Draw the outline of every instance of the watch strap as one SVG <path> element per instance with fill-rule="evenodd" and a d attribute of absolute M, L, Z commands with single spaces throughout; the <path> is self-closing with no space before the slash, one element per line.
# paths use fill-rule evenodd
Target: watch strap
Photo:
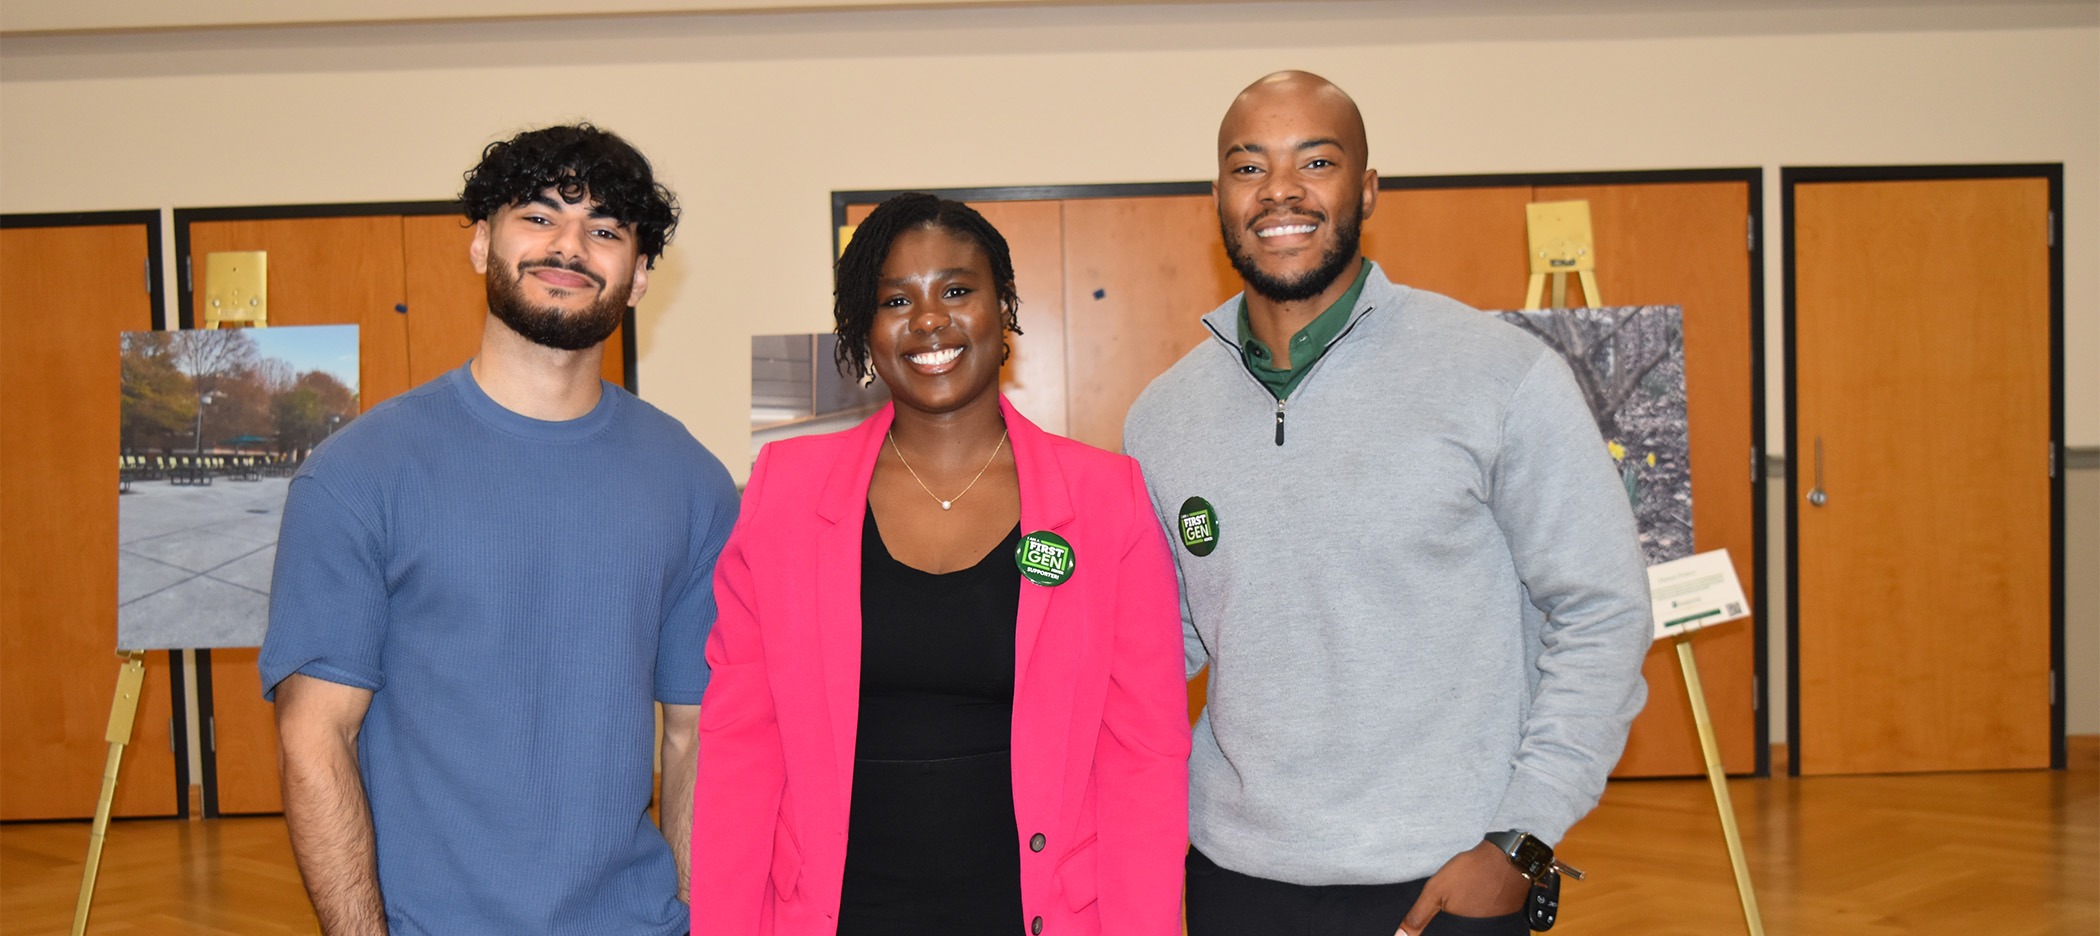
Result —
<path fill-rule="evenodd" d="M 1491 831 L 1485 834 L 1485 840 L 1494 845 L 1505 854 L 1514 858 L 1517 844 L 1528 833 L 1518 830 Z"/>

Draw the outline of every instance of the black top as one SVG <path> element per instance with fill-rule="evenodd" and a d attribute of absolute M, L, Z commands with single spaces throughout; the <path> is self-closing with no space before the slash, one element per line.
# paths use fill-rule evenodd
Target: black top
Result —
<path fill-rule="evenodd" d="M 846 862 L 837 931 L 842 936 L 1010 936 L 1022 932 L 1018 831 L 1013 810 L 1010 750 L 1016 621 L 1021 577 L 1012 557 L 1019 540 L 1019 526 L 975 566 L 945 574 L 923 573 L 889 555 L 870 509 L 865 521 L 862 566 L 862 676 Z"/>
<path fill-rule="evenodd" d="M 890 556 L 870 508 L 866 518 L 863 541 L 861 686 L 856 755 L 859 759 L 935 759 L 1009 750 L 1015 677 L 1015 635 L 1021 577 L 1012 559 L 1021 534 L 1018 525 L 992 551 L 969 568 L 943 574 L 925 573 Z"/>

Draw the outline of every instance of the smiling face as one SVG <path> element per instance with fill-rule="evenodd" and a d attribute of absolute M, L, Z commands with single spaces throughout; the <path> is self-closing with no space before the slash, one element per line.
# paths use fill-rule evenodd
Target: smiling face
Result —
<path fill-rule="evenodd" d="M 600 212 L 587 195 L 572 204 L 551 188 L 524 203 L 505 207 L 477 225 L 469 254 L 477 272 L 485 274 L 489 311 L 517 334 L 546 347 L 572 351 L 594 347 L 609 337 L 647 290 L 648 268 L 639 253 L 633 228 Z"/>
<path fill-rule="evenodd" d="M 876 307 L 868 338 L 869 361 L 898 405 L 930 414 L 948 414 L 996 396 L 1003 354 L 1004 316 L 989 259 L 973 241 L 928 224 L 901 233 L 894 239 L 877 283 Z"/>
<path fill-rule="evenodd" d="M 1360 114 L 1344 93 L 1318 77 L 1292 72 L 1267 77 L 1241 93 L 1228 112 L 1219 130 L 1219 175 L 1213 187 L 1225 249 L 1250 291 L 1277 302 L 1294 302 L 1318 296 L 1334 284 L 1360 255 L 1360 224 L 1376 208 L 1376 173 L 1367 167 L 1367 145 Z"/>

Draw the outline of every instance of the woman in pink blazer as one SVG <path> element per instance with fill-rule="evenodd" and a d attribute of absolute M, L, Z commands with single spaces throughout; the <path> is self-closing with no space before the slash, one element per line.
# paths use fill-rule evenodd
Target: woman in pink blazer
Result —
<path fill-rule="evenodd" d="M 705 651 L 713 674 L 702 708 L 692 854 L 693 931 L 704 936 L 922 934 L 949 936 L 1178 936 L 1186 833 L 1186 760 L 1189 748 L 1176 576 L 1135 461 L 1040 431 L 997 392 L 1007 330 L 1017 332 L 1012 264 L 1004 238 L 968 206 L 917 193 L 886 201 L 858 229 L 838 265 L 836 308 L 841 368 L 882 378 L 894 402 L 852 430 L 773 443 L 761 452 L 716 576 L 719 616 Z"/>

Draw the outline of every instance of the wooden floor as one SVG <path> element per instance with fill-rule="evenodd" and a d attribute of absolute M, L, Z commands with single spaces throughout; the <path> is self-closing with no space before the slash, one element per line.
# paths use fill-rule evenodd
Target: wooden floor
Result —
<path fill-rule="evenodd" d="M 1836 936 L 1927 933 L 2004 936 L 2100 933 L 2100 738 L 2075 738 L 2071 771 L 1740 780 L 1730 782 L 1767 931 L 1774 936 Z M 1600 807 L 1562 844 L 1561 855 L 1590 873 L 1590 880 L 1565 884 L 1560 934 L 1731 934 L 1745 931 L 1709 788 L 1703 780 L 1614 782 Z M 90 933 L 265 936 L 315 933 L 279 819 L 140 821 L 112 825 Z M 88 835 L 86 824 L 0 825 L 0 934 L 64 933 L 69 925 Z"/>

